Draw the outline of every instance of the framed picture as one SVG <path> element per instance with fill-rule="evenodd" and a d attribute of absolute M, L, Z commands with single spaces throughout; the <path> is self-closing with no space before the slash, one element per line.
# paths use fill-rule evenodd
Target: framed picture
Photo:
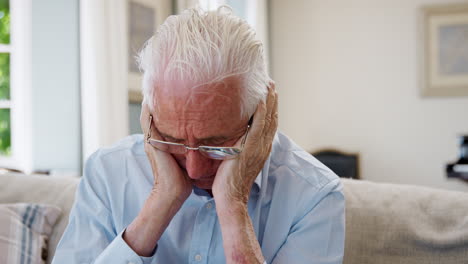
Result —
<path fill-rule="evenodd" d="M 163 23 L 166 18 L 172 13 L 172 1 L 168 0 L 161 0 L 157 1 L 151 0 L 128 0 L 127 4 L 128 14 L 128 85 L 129 89 L 128 98 L 131 103 L 141 103 L 142 101 L 141 85 L 142 75 L 138 67 L 136 58 L 146 41 L 156 32 L 158 26 Z"/>
<path fill-rule="evenodd" d="M 424 18 L 424 82 L 423 95 L 428 96 L 468 96 L 468 3 L 458 4 L 423 7 Z"/>

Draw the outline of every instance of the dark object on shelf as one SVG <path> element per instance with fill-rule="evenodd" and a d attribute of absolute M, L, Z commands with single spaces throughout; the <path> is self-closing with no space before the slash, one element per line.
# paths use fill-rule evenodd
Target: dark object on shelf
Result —
<path fill-rule="evenodd" d="M 359 154 L 351 154 L 345 153 L 341 151 L 329 149 L 313 152 L 311 154 L 320 161 L 328 167 L 340 177 L 347 178 L 359 179 Z"/>
<path fill-rule="evenodd" d="M 447 177 L 454 178 L 459 178 L 468 181 L 468 136 L 465 135 L 460 137 L 460 153 L 458 161 L 456 163 L 447 165 L 446 168 Z"/>

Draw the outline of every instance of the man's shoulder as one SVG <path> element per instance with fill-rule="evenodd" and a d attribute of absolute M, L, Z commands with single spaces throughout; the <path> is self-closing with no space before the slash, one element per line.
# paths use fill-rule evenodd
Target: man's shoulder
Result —
<path fill-rule="evenodd" d="M 109 156 L 113 156 L 125 154 L 130 155 L 134 155 L 138 156 L 141 155 L 145 155 L 143 144 L 143 134 L 133 134 L 135 135 L 130 135 L 123 138 L 116 142 L 110 146 L 102 147 L 100 148 L 89 157 L 91 158 L 105 158 Z"/>
<path fill-rule="evenodd" d="M 310 211 L 314 207 L 327 196 L 334 195 L 343 196 L 342 191 L 343 187 L 338 176 L 331 170 L 306 151 L 300 147 L 285 135 L 278 132 L 274 140 L 272 152 L 270 159 L 268 178 L 268 188 L 272 188 L 271 193 L 271 197 L 276 196 L 279 200 L 283 200 L 281 203 L 290 208 L 296 208 L 299 214 Z"/>
<path fill-rule="evenodd" d="M 284 134 L 277 132 L 273 146 L 273 151 L 271 157 L 270 169 L 276 177 L 287 177 L 286 181 L 298 181 L 303 183 L 308 188 L 319 190 L 332 183 L 339 184 L 339 178 L 335 173 L 309 153 L 300 147 Z M 274 173 L 279 171 L 283 173 Z"/>
<path fill-rule="evenodd" d="M 127 159 L 133 159 L 141 157 L 146 157 L 144 149 L 143 139 L 143 135 L 139 134 L 135 134 L 123 138 L 112 145 L 100 148 L 91 155 L 87 160 L 85 167 L 92 167 L 97 169 L 105 167 L 110 168 L 125 164 Z"/>
<path fill-rule="evenodd" d="M 343 187 L 337 175 L 310 154 L 304 150 L 283 134 L 279 132 L 276 136 L 274 142 L 268 168 L 268 177 L 265 179 L 266 189 L 263 196 L 266 202 L 271 202 L 273 208 L 277 209 L 278 214 L 283 215 L 283 218 L 289 219 L 292 223 L 296 223 L 315 208 L 328 197 L 332 199 L 335 206 L 339 206 L 343 203 L 344 199 L 342 191 Z"/>

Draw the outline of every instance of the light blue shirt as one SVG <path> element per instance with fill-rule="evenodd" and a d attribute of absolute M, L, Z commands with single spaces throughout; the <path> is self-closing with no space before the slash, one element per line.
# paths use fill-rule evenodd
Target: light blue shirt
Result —
<path fill-rule="evenodd" d="M 101 149 L 92 155 L 87 162 L 84 173 L 77 190 L 75 202 L 70 215 L 69 224 L 57 248 L 53 264 L 102 263 L 106 264 L 153 263 L 167 264 L 194 263 L 225 263 L 225 259 L 221 231 L 216 212 L 215 200 L 204 190 L 195 189 L 172 220 L 160 239 L 154 257 L 140 257 L 122 240 L 122 233 L 139 213 L 153 185 L 153 177 L 150 165 L 144 150 L 142 135 L 134 135 L 125 138 L 112 147 Z M 248 202 L 248 211 L 254 227 L 256 235 L 267 263 L 322 264 L 342 263 L 344 248 L 345 220 L 344 212 L 345 203 L 339 178 L 329 169 L 295 144 L 283 134 L 277 133 L 273 143 L 272 152 L 252 187 L 250 198 Z"/>

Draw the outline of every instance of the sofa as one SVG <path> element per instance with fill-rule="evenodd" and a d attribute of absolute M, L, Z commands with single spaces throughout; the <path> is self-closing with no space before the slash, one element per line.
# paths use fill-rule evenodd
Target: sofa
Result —
<path fill-rule="evenodd" d="M 468 264 L 468 193 L 457 192 L 416 186 L 376 183 L 366 181 L 343 179 L 344 191 L 346 199 L 346 235 L 344 264 L 394 264 L 398 263 L 413 264 Z M 55 226 L 49 239 L 49 257 L 47 263 L 50 263 L 58 242 L 68 222 L 68 214 L 72 206 L 75 191 L 80 178 L 48 176 L 12 174 L 0 175 L 0 203 L 17 203 L 21 202 L 50 204 L 58 207 L 63 211 Z"/>

